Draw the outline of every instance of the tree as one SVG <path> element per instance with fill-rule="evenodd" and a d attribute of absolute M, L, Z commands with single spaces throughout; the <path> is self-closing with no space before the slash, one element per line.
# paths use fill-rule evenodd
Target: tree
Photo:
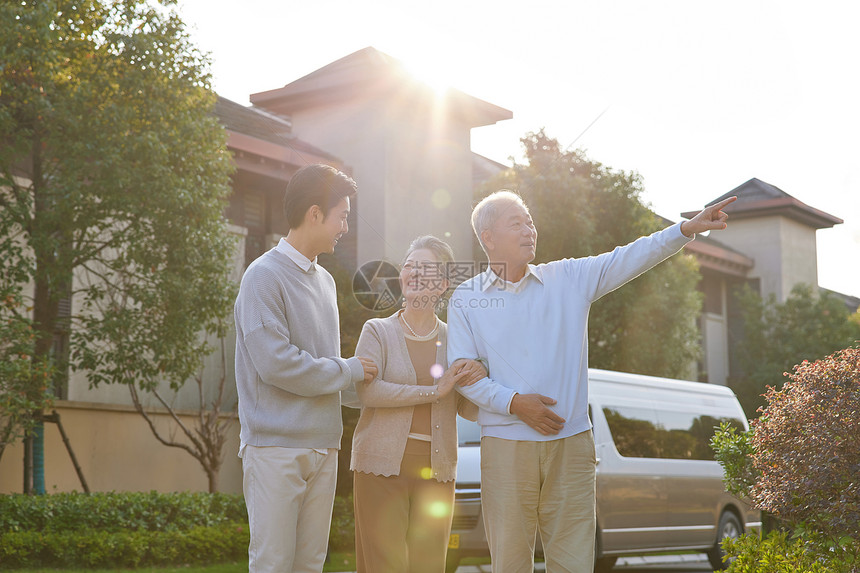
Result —
<path fill-rule="evenodd" d="M 61 376 L 54 382 L 62 385 L 68 369 L 85 371 L 90 386 L 119 383 L 147 392 L 164 383 L 176 390 L 198 370 L 201 358 L 209 352 L 204 334 L 216 331 L 229 311 L 234 286 L 228 273 L 233 245 L 223 216 L 232 164 L 225 147 L 225 133 L 211 113 L 215 97 L 209 87 L 208 61 L 192 45 L 170 1 L 156 3 L 139 0 L 25 1 L 0 3 L 0 205 L 0 236 L 22 249 L 9 268 L 32 287 L 33 364 L 52 363 Z M 41 389 L 34 382 L 27 389 L 28 400 L 36 405 Z"/>
<path fill-rule="evenodd" d="M 743 325 L 743 340 L 738 346 L 739 365 L 743 375 L 729 382 L 747 414 L 753 417 L 764 402 L 762 397 L 768 386 L 780 387 L 785 372 L 805 360 L 814 361 L 860 340 L 860 323 L 855 322 L 842 301 L 825 291 L 817 295 L 810 285 L 795 285 L 785 303 L 778 303 L 773 295 L 764 299 L 747 287 L 739 295 Z"/>
<path fill-rule="evenodd" d="M 168 430 L 161 428 L 149 411 L 145 408 L 140 394 L 135 385 L 130 384 L 129 389 L 135 409 L 146 421 L 152 433 L 160 443 L 169 447 L 175 447 L 183 450 L 196 459 L 206 473 L 209 493 L 214 493 L 218 491 L 220 469 L 223 462 L 223 447 L 226 443 L 228 431 L 232 428 L 230 422 L 224 415 L 224 400 L 228 381 L 233 382 L 233 378 L 228 376 L 226 339 L 222 336 L 219 340 L 217 375 L 217 383 L 213 385 L 210 377 L 206 375 L 203 365 L 194 376 L 199 406 L 193 425 L 184 422 L 177 410 L 157 387 L 148 391 L 167 413 L 171 422 Z M 176 439 L 176 429 L 180 432 L 184 439 Z"/>
<path fill-rule="evenodd" d="M 542 262 L 564 258 L 588 256 L 605 252 L 667 226 L 642 203 L 643 183 L 638 174 L 609 168 L 587 158 L 583 150 L 566 151 L 542 130 L 522 137 L 527 162 L 502 173 L 484 186 L 483 195 L 501 188 L 516 190 L 527 203 L 538 231 L 536 262 Z M 699 350 L 695 319 L 701 307 L 701 295 L 695 290 L 699 277 L 697 264 L 693 256 L 681 254 L 674 257 L 594 303 L 589 320 L 589 362 L 592 367 L 670 377 L 685 377 Z"/>
<path fill-rule="evenodd" d="M 0 333 L 0 459 L 6 447 L 30 431 L 34 423 L 31 413 L 35 410 L 41 411 L 49 406 L 51 397 L 48 387 L 51 371 L 46 363 L 32 360 L 34 335 L 31 322 L 22 307 L 21 285 L 14 282 L 4 271 L 0 268 Z"/>

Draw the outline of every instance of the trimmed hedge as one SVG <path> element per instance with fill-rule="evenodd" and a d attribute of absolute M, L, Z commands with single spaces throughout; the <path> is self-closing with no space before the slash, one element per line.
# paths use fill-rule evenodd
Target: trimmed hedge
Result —
<path fill-rule="evenodd" d="M 247 559 L 249 536 L 246 506 L 242 495 L 199 493 L 64 493 L 40 496 L 0 495 L 0 569 L 21 568 L 129 568 L 226 563 Z M 329 547 L 338 550 L 351 550 L 355 546 L 351 497 L 335 499 Z"/>
<path fill-rule="evenodd" d="M 246 523 L 228 523 L 215 526 L 198 526 L 185 531 L 151 531 L 143 530 L 119 532 L 99 530 L 66 531 L 41 533 L 32 531 L 6 533 L 0 536 L 0 568 L 39 568 L 46 567 L 69 568 L 130 568 L 188 564 L 195 565 L 229 562 L 246 559 L 249 541 L 248 527 Z"/>
<path fill-rule="evenodd" d="M 77 531 L 90 529 L 111 532 L 123 532 L 131 530 L 162 531 L 180 531 L 202 526 L 214 526 L 232 522 L 248 522 L 244 498 L 240 495 L 200 493 L 145 493 L 131 492 L 127 493 L 95 493 L 91 494 L 63 493 L 39 496 L 14 495 L 0 496 L 0 533 L 27 531 L 54 533 Z"/>
<path fill-rule="evenodd" d="M 249 539 L 246 509 L 242 495 L 198 493 L 133 493 L 67 493 L 39 496 L 12 495 L 0 497 L 0 568 L 64 567 L 85 568 L 149 567 L 154 566 L 229 562 L 246 558 Z"/>

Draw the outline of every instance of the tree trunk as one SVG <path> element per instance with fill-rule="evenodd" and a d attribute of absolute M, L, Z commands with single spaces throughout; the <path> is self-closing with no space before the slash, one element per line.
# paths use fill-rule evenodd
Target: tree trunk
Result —
<path fill-rule="evenodd" d="M 59 305 L 59 299 L 52 284 L 56 279 L 50 274 L 56 262 L 56 229 L 52 229 L 47 216 L 53 208 L 50 185 L 43 180 L 40 140 L 37 136 L 34 140 L 32 159 L 33 165 L 32 181 L 34 198 L 33 236 L 42 239 L 33 242 L 36 266 L 33 308 L 34 327 L 36 336 L 33 360 L 35 365 L 51 359 Z M 44 450 L 42 410 L 33 410 L 32 415 L 36 421 L 36 426 L 28 435 L 29 455 L 25 458 L 24 493 L 45 494 L 44 477 L 44 455 L 33 455 Z M 45 390 L 40 384 L 47 384 L 47 380 L 40 382 L 35 381 L 30 390 L 30 397 L 35 403 L 40 403 Z M 37 483 L 36 475 L 41 476 L 41 483 Z M 42 464 L 37 469 L 34 464 Z"/>

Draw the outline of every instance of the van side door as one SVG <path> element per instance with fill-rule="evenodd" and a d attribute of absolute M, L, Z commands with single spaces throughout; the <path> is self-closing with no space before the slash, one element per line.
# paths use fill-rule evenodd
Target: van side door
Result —
<path fill-rule="evenodd" d="M 656 410 L 648 400 L 625 404 L 623 397 L 612 401 L 602 396 L 603 401 L 591 403 L 597 454 L 599 458 L 597 469 L 597 497 L 598 517 L 603 551 L 646 549 L 661 546 L 667 521 L 667 506 L 666 491 L 661 479 L 664 460 L 659 459 L 656 439 L 658 426 Z"/>

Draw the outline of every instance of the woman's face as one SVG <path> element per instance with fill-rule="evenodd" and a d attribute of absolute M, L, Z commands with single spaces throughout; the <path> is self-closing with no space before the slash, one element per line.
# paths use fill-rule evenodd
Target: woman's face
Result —
<path fill-rule="evenodd" d="M 449 283 L 445 277 L 443 265 L 431 249 L 416 249 L 409 254 L 404 263 L 400 273 L 400 282 L 402 293 L 408 304 L 416 306 L 434 306 L 440 299 L 443 293 L 447 290 Z"/>

